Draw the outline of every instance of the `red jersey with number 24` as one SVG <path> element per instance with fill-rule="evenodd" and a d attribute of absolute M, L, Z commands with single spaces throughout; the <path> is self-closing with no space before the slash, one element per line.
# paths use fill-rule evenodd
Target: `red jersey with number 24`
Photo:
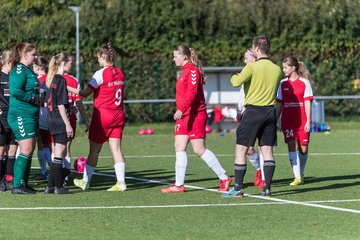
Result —
<path fill-rule="evenodd" d="M 289 79 L 283 79 L 280 83 L 277 93 L 276 101 L 282 103 L 282 113 L 281 124 L 283 129 L 303 130 L 306 122 L 305 103 L 306 100 L 313 100 L 313 92 L 311 86 L 310 81 L 304 78 L 300 77 L 293 81 Z"/>
<path fill-rule="evenodd" d="M 92 78 L 88 84 L 88 87 L 94 91 L 94 108 L 99 109 L 104 109 L 123 110 L 123 105 L 124 83 L 124 75 L 120 68 L 113 66 L 107 66 L 95 72 Z"/>
<path fill-rule="evenodd" d="M 182 112 L 184 116 L 206 110 L 204 94 L 203 85 L 203 78 L 202 74 L 199 69 L 195 66 L 188 62 L 182 68 L 182 72 L 177 80 L 176 87 L 176 108 Z"/>

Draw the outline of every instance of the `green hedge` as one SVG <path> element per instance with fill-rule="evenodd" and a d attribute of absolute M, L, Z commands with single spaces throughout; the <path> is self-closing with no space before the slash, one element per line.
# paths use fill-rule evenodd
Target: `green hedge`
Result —
<path fill-rule="evenodd" d="M 10 49 L 17 43 L 27 41 L 36 45 L 40 54 L 48 56 L 61 51 L 69 51 L 75 55 L 75 14 L 67 8 L 71 5 L 79 5 L 81 9 L 81 27 L 80 36 L 81 58 L 81 78 L 85 83 L 98 68 L 95 55 L 96 48 L 108 41 L 112 42 L 118 54 L 117 64 L 122 68 L 126 76 L 126 99 L 175 98 L 176 69 L 172 61 L 172 49 L 183 42 L 197 49 L 205 66 L 231 66 L 242 65 L 243 52 L 250 46 L 253 37 L 260 34 L 268 34 L 272 40 L 272 59 L 280 65 L 285 56 L 294 55 L 308 64 L 313 77 L 316 95 L 346 95 L 353 94 L 352 79 L 359 78 L 360 20 L 358 13 L 360 6 L 359 0 L 345 1 L 321 1 L 307 0 L 299 1 L 277 0 L 260 0 L 256 1 L 240 0 L 158 0 L 151 1 L 143 0 L 60 0 L 56 1 L 40 0 L 26 1 L 2 0 L 0 7 L 0 23 L 1 49 Z M 127 111 L 128 122 L 151 122 L 160 117 L 161 121 L 170 120 L 174 110 L 174 104 L 128 104 Z M 358 113 L 357 102 L 337 102 L 331 103 L 330 114 L 336 116 Z"/>

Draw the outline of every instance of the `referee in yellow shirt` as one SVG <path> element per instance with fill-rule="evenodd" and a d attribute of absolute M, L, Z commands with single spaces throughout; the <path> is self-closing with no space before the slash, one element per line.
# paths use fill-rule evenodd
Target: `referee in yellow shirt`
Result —
<path fill-rule="evenodd" d="M 267 36 L 258 36 L 253 39 L 252 51 L 255 55 L 257 60 L 253 63 L 247 64 L 241 72 L 231 77 L 231 82 L 234 87 L 239 87 L 244 83 L 245 97 L 244 105 L 245 110 L 236 133 L 235 163 L 234 167 L 235 173 L 235 186 L 227 193 L 223 194 L 223 197 L 240 197 L 244 195 L 243 188 L 243 181 L 246 171 L 246 153 L 249 147 L 254 146 L 256 139 L 258 139 L 258 143 L 264 158 L 264 166 L 265 184 L 262 194 L 264 196 L 271 196 L 270 187 L 275 168 L 275 162 L 273 154 L 273 148 L 276 144 L 276 115 L 274 107 L 277 89 L 282 75 L 280 67 L 270 61 L 268 57 L 271 45 L 270 40 Z"/>

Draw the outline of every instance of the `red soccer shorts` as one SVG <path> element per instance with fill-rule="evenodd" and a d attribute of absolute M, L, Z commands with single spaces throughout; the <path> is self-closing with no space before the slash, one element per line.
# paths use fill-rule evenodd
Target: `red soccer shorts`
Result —
<path fill-rule="evenodd" d="M 175 130 L 175 135 L 188 135 L 191 141 L 193 139 L 198 139 L 205 138 L 206 136 L 205 128 L 207 120 L 207 115 L 206 111 L 202 111 L 195 114 L 188 115 L 176 121 Z"/>
<path fill-rule="evenodd" d="M 100 143 L 104 143 L 110 138 L 115 138 L 122 139 L 122 134 L 125 123 L 124 110 L 116 110 L 116 111 L 109 109 L 103 109 L 102 108 L 100 112 L 99 109 L 94 109 L 92 118 L 89 130 L 89 139 L 94 142 Z"/>
<path fill-rule="evenodd" d="M 285 143 L 288 143 L 288 141 L 295 140 L 301 145 L 308 145 L 309 143 L 310 137 L 310 133 L 308 132 L 304 132 L 304 130 L 303 129 L 299 130 L 289 129 L 283 129 L 283 131 Z"/>

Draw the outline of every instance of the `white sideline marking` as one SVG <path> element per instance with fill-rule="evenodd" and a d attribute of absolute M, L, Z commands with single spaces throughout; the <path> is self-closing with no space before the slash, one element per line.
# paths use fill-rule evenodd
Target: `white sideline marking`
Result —
<path fill-rule="evenodd" d="M 20 208 L 22 207 L 12 208 L 0 208 L 0 211 L 17 210 L 15 211 L 30 210 L 83 210 L 106 209 L 140 209 L 163 208 L 177 208 L 200 207 L 219 207 L 242 206 L 251 206 L 274 205 L 282 205 L 293 204 L 286 202 L 263 202 L 261 203 L 239 203 L 217 204 L 196 204 L 174 205 L 151 205 L 129 206 L 99 206 L 77 207 L 26 207 Z M 317 201 L 313 201 L 303 202 L 305 203 L 322 202 L 320 203 L 349 202 L 355 202 L 360 201 L 360 199 L 352 199 L 348 200 L 331 200 Z"/>
<path fill-rule="evenodd" d="M 0 210 L 50 210 L 85 209 L 105 209 L 116 208 L 120 209 L 133 208 L 152 208 L 191 207 L 200 207 L 223 206 L 237 206 L 260 205 L 283 204 L 290 204 L 306 206 L 312 207 L 332 210 L 360 214 L 360 210 L 356 210 L 352 209 L 335 207 L 317 204 L 318 203 L 330 203 L 347 202 L 351 202 L 360 201 L 360 199 L 340 200 L 316 201 L 310 201 L 302 202 L 289 200 L 279 199 L 281 198 L 268 197 L 258 196 L 260 195 L 245 194 L 246 197 L 248 197 L 271 201 L 274 202 L 258 203 L 250 203 L 228 204 L 208 204 L 180 205 L 146 206 L 114 206 L 84 207 L 50 207 L 18 208 L 0 208 Z M 128 179 L 146 182 L 163 185 L 168 185 L 171 183 L 154 180 L 151 180 L 142 178 L 130 177 L 125 177 Z M 187 188 L 202 190 L 213 192 L 219 192 L 215 189 L 210 189 L 208 188 L 189 185 L 183 185 Z M 104 176 L 111 177 L 117 177 L 111 174 L 98 173 L 94 173 L 94 175 Z"/>
<path fill-rule="evenodd" d="M 289 200 L 284 200 L 279 198 L 269 197 L 265 197 L 257 195 L 245 194 L 245 196 L 259 199 L 272 201 L 285 203 L 289 204 L 300 205 L 318 208 L 328 209 L 338 211 L 348 212 L 353 213 L 360 214 L 360 210 L 356 210 L 352 209 L 335 207 L 323 205 L 318 204 L 309 202 L 301 202 Z M 171 184 L 164 182 L 151 180 L 147 179 L 130 177 L 126 177 L 127 179 L 131 179 L 141 181 L 160 184 L 164 185 L 165 184 Z M 188 185 L 183 185 L 187 188 L 197 189 L 202 190 L 214 192 L 219 192 L 215 189 L 209 189 L 207 188 Z M 97 173 L 96 175 L 113 177 L 117 177 L 115 175 Z"/>

